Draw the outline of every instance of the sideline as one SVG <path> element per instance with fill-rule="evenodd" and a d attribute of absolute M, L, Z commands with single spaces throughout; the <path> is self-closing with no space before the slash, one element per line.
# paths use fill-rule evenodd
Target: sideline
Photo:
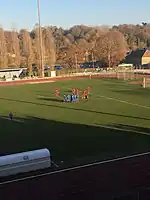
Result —
<path fill-rule="evenodd" d="M 150 136 L 150 133 L 145 132 L 141 131 L 134 130 L 132 129 L 128 129 L 116 127 L 111 126 L 107 125 L 96 124 L 97 126 L 108 129 L 121 131 L 130 132 L 138 134 Z"/>
<path fill-rule="evenodd" d="M 55 174 L 66 172 L 72 171 L 80 169 L 83 169 L 88 167 L 97 166 L 97 165 L 111 163 L 129 159 L 136 158 L 143 156 L 148 155 L 150 154 L 150 152 L 144 152 L 146 153 L 141 153 L 128 156 L 121 157 L 107 160 L 93 163 L 80 166 L 74 167 L 69 168 L 55 171 L 53 172 L 49 172 L 42 174 L 31 176 L 26 177 L 12 180 L 8 181 L 7 181 L 0 183 L 0 186 L 13 183 L 29 180 L 36 178 L 38 178 L 50 175 Z"/>
<path fill-rule="evenodd" d="M 93 97 L 103 98 L 107 100 L 111 100 L 126 104 L 138 107 L 148 109 L 150 109 L 150 106 L 146 106 L 134 103 L 133 103 L 123 100 L 111 97 L 100 95 L 93 95 L 92 93 L 90 94 L 94 96 Z M 72 90 L 72 88 L 67 88 L 70 90 Z M 82 90 L 79 90 L 79 92 L 82 92 Z M 132 90 L 131 88 L 130 90 Z"/>
<path fill-rule="evenodd" d="M 150 109 L 150 107 L 148 106 L 141 105 L 139 104 L 133 103 L 123 100 L 121 100 L 116 98 L 105 96 L 100 95 L 96 95 L 97 97 L 104 98 L 104 99 L 116 101 L 122 103 L 134 106 L 143 108 L 148 109 Z"/>
<path fill-rule="evenodd" d="M 148 109 L 150 109 L 150 106 L 146 106 L 134 103 L 133 103 L 123 100 L 111 97 L 100 95 L 95 95 L 92 97 L 97 97 L 107 99 L 107 100 L 111 100 L 126 104 L 134 106 L 143 108 Z M 70 90 L 72 90 L 72 88 L 67 88 Z M 79 90 L 80 93 L 82 90 Z M 132 90 L 131 88 L 130 90 Z M 91 94 L 92 96 L 92 93 Z"/>

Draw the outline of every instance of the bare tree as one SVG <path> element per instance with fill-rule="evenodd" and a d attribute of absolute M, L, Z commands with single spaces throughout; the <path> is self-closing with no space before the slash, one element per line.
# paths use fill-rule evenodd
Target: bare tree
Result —
<path fill-rule="evenodd" d="M 47 62 L 45 63 L 49 65 L 50 65 L 52 71 L 53 69 L 54 71 L 54 67 L 56 60 L 56 49 L 55 42 L 53 36 L 51 32 L 52 31 L 47 28 L 46 27 L 43 31 L 43 38 L 45 50 L 45 57 Z"/>
<path fill-rule="evenodd" d="M 143 25 L 139 24 L 135 25 L 129 24 L 120 25 L 111 27 L 94 27 L 82 26 L 75 26 L 67 30 L 53 26 L 41 28 L 37 25 L 30 33 L 31 37 L 31 42 L 29 42 L 29 46 L 33 45 L 32 46 L 34 53 L 33 60 L 35 64 L 37 64 L 40 73 L 42 72 L 44 63 L 53 66 L 56 60 L 57 63 L 61 65 L 62 64 L 71 67 L 75 67 L 75 51 L 78 54 L 77 59 L 79 64 L 83 62 L 88 61 L 95 63 L 95 60 L 99 60 L 102 61 L 110 67 L 115 65 L 120 62 L 124 55 L 124 48 L 126 51 L 126 42 L 128 45 L 127 51 L 129 51 L 133 49 L 150 47 L 150 28 L 149 24 L 144 22 Z M 17 33 L 15 30 L 11 31 L 4 31 L 5 39 L 7 44 L 4 44 L 3 39 L 3 32 L 1 28 L 0 39 L 1 43 L 0 45 L 1 51 L 0 66 L 7 66 L 7 64 L 1 64 L 8 59 L 8 65 L 19 65 L 20 61 L 18 48 L 18 43 L 20 43 L 21 63 L 28 63 L 28 68 L 31 69 L 31 57 L 26 56 L 26 59 L 22 53 L 22 46 L 26 46 L 24 51 L 28 54 L 27 45 L 23 44 L 21 40 L 19 42 L 18 39 Z M 41 42 L 40 37 L 42 31 L 43 35 L 43 39 L 42 52 L 41 51 Z M 5 50 L 5 46 L 6 46 L 8 58 L 6 60 L 4 55 Z M 25 35 L 25 42 L 27 39 Z M 15 24 L 12 25 L 14 28 Z M 56 46 L 56 52 L 55 49 L 55 44 Z"/>
<path fill-rule="evenodd" d="M 6 41 L 3 28 L 1 26 L 0 28 L 0 68 L 6 68 L 8 64 L 7 53 Z"/>
<path fill-rule="evenodd" d="M 37 24 L 34 29 L 34 34 L 33 47 L 35 59 L 35 63 L 38 69 L 39 74 L 42 78 L 44 75 L 44 55 L 45 50 L 43 46 L 42 30 L 42 28 Z"/>
<path fill-rule="evenodd" d="M 123 53 L 126 49 L 127 46 L 123 34 L 118 31 L 109 31 L 109 32 L 103 35 L 97 39 L 95 46 L 95 54 L 97 59 L 102 61 L 110 67 L 112 67 L 119 63 L 122 58 L 123 58 L 122 55 L 124 55 Z"/>
<path fill-rule="evenodd" d="M 11 61 L 10 64 L 14 66 L 20 66 L 21 59 L 20 52 L 20 46 L 19 42 L 18 33 L 13 29 L 10 33 L 10 41 L 11 39 L 10 43 L 9 48 L 10 46 L 9 52 L 9 56 Z"/>
<path fill-rule="evenodd" d="M 25 57 L 25 60 L 27 64 L 28 70 L 30 72 L 32 72 L 32 66 L 34 58 L 32 45 L 32 41 L 30 35 L 30 33 L 26 30 L 24 29 L 20 31 L 21 47 L 22 52 L 21 53 L 22 56 Z"/>

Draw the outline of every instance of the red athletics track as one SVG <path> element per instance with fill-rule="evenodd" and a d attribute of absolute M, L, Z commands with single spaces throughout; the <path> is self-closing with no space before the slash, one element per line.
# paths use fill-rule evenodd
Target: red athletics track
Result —
<path fill-rule="evenodd" d="M 62 77 L 46 78 L 31 79 L 11 81 L 5 82 L 7 81 L 1 81 L 0 84 L 1 86 L 10 85 L 17 85 L 31 83 L 41 83 L 45 82 L 43 83 L 53 82 L 61 80 L 66 80 L 81 79 L 86 78 L 86 79 L 90 77 L 89 75 L 85 76 L 70 76 Z M 98 75 L 100 76 L 95 75 L 91 77 L 94 78 L 114 78 L 117 76 L 113 75 Z"/>
<path fill-rule="evenodd" d="M 0 86 L 15 85 L 25 84 L 30 83 L 44 83 L 53 82 L 61 80 L 69 80 L 85 78 L 86 79 L 91 77 L 88 75 L 84 75 L 80 76 L 71 76 L 61 77 L 47 78 L 31 79 L 21 80 L 7 81 L 9 82 L 3 81 L 0 82 Z M 102 78 L 108 78 L 117 79 L 116 74 L 103 74 L 99 75 L 92 75 L 91 78 L 99 79 Z M 136 78 L 150 77 L 150 75 L 136 75 Z M 139 84 L 142 82 L 137 82 L 135 83 Z"/>
<path fill-rule="evenodd" d="M 107 163 L 103 164 L 95 165 L 88 167 L 65 171 L 59 172 L 41 177 L 26 180 L 7 184 L 5 185 L 0 185 L 0 199 L 5 200 L 68 200 L 98 200 L 115 199 L 112 197 L 123 195 L 124 193 L 137 192 L 132 195 L 125 198 L 120 198 L 124 200 L 137 199 L 138 191 L 143 188 L 150 188 L 150 154 L 148 154 L 143 156 L 135 157 L 118 161 L 114 161 Z M 146 191 L 146 193 L 140 193 L 140 200 L 146 200 L 150 199 L 150 191 Z"/>

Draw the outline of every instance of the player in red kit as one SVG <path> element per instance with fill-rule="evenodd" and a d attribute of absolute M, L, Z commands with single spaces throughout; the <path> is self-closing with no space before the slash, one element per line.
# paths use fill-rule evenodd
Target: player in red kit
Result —
<path fill-rule="evenodd" d="M 82 99 L 85 99 L 86 91 L 84 90 L 82 94 Z"/>
<path fill-rule="evenodd" d="M 60 89 L 56 88 L 55 93 L 56 97 L 59 96 L 59 90 Z"/>
<path fill-rule="evenodd" d="M 72 89 L 72 94 L 75 94 L 75 88 Z"/>
<path fill-rule="evenodd" d="M 87 101 L 88 97 L 88 92 L 89 91 L 85 90 L 85 97 L 84 97 Z"/>
<path fill-rule="evenodd" d="M 89 86 L 87 89 L 87 93 L 90 94 L 91 90 L 91 88 Z"/>
<path fill-rule="evenodd" d="M 76 87 L 75 92 L 76 96 L 79 96 L 79 91 Z"/>

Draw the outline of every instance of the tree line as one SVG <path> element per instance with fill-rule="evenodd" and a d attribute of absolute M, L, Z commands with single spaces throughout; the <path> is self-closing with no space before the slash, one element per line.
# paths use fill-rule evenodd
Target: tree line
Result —
<path fill-rule="evenodd" d="M 0 27 L 0 68 L 15 67 L 27 66 L 29 71 L 32 71 L 32 64 L 36 65 L 39 70 L 41 62 L 43 62 L 43 65 L 50 65 L 53 69 L 54 65 L 60 65 L 69 68 L 75 67 L 76 62 L 79 63 L 87 62 L 98 61 L 110 67 L 114 66 L 120 62 L 125 56 L 127 51 L 133 50 L 137 48 L 144 48 L 150 46 L 150 25 L 147 23 L 143 23 L 140 25 L 125 24 L 111 27 L 104 26 L 98 27 L 91 27 L 82 25 L 78 25 L 74 26 L 67 30 L 53 26 L 41 27 L 37 25 L 30 32 L 24 29 L 23 29 L 18 32 L 14 30 L 7 31 Z M 42 38 L 40 41 L 40 34 L 41 33 Z"/>

